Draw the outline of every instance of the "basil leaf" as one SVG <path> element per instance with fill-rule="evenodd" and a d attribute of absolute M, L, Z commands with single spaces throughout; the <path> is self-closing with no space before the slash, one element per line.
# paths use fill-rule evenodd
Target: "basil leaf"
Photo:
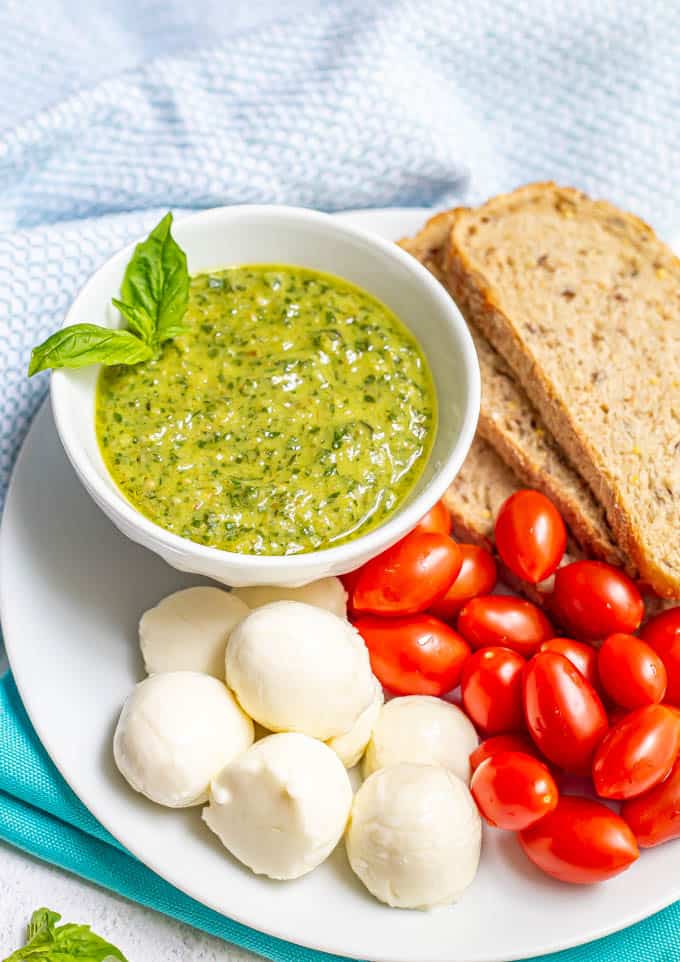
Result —
<path fill-rule="evenodd" d="M 148 316 L 143 308 L 133 306 L 122 301 L 116 298 L 112 298 L 112 304 L 119 310 L 123 317 L 127 320 L 129 329 L 146 343 L 152 344 L 155 339 L 155 323 L 153 319 Z"/>
<path fill-rule="evenodd" d="M 55 960 L 72 959 L 79 962 L 104 962 L 108 959 L 126 961 L 124 955 L 113 945 L 91 931 L 90 926 L 69 924 L 56 929 L 53 955 Z"/>
<path fill-rule="evenodd" d="M 137 245 L 125 272 L 121 288 L 122 299 L 113 298 L 112 302 L 127 321 L 129 330 L 112 330 L 91 324 L 77 324 L 57 332 L 33 350 L 28 371 L 28 377 L 49 368 L 76 368 L 96 363 L 133 365 L 152 358 L 162 343 L 186 331 L 182 323 L 187 308 L 189 295 L 189 279 L 186 256 L 171 235 L 172 213 L 168 212 L 144 241 Z"/>
<path fill-rule="evenodd" d="M 34 912 L 27 927 L 26 942 L 36 945 L 42 945 L 50 941 L 53 937 L 54 930 L 56 923 L 60 920 L 61 916 L 57 913 L 45 908 L 41 908 Z"/>
<path fill-rule="evenodd" d="M 70 924 L 56 927 L 56 923 L 61 919 L 60 915 L 42 907 L 34 913 L 27 928 L 26 945 L 9 956 L 4 962 L 21 962 L 21 960 L 33 960 L 33 962 L 127 962 L 125 956 L 114 946 L 91 931 L 89 926 Z"/>
<path fill-rule="evenodd" d="M 29 377 L 48 368 L 77 368 L 98 363 L 109 365 L 114 364 L 132 365 L 150 359 L 154 353 L 152 348 L 129 331 L 125 330 L 114 330 L 91 324 L 77 324 L 58 331 L 37 347 L 33 349 L 28 371 Z"/>
<path fill-rule="evenodd" d="M 148 343 L 160 344 L 184 331 L 182 321 L 188 304 L 189 284 L 186 255 L 177 244 L 171 234 L 172 215 L 169 211 L 146 239 L 138 244 L 126 269 L 121 288 L 121 300 L 114 301 L 115 305 L 127 319 L 130 327 Z"/>

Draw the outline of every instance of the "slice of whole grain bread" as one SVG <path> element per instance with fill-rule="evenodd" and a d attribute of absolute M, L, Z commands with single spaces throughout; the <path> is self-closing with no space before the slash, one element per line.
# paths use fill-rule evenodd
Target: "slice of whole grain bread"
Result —
<path fill-rule="evenodd" d="M 587 554 L 614 564 L 624 564 L 624 557 L 614 540 L 602 509 L 581 477 L 568 463 L 508 365 L 476 327 L 464 298 L 459 296 L 458 303 L 469 324 L 479 359 L 482 378 L 482 403 L 477 432 L 491 444 L 516 474 L 505 470 L 501 461 L 492 472 L 497 490 L 508 489 L 497 501 L 497 507 L 514 490 L 521 486 L 518 480 L 546 494 L 558 507 L 577 542 Z M 399 244 L 419 260 L 447 287 L 447 280 L 442 259 L 456 211 L 447 211 L 432 217 L 415 237 L 403 239 Z M 474 501 L 482 489 L 469 494 L 466 519 L 482 508 Z M 484 452 L 483 459 L 488 462 L 493 452 Z"/>
<path fill-rule="evenodd" d="M 561 447 L 604 506 L 616 540 L 657 594 L 680 598 L 680 262 L 644 223 L 607 203 L 591 199 L 576 191 L 549 183 L 531 185 L 492 200 L 479 208 L 453 211 L 442 264 L 450 291 L 510 366 Z"/>

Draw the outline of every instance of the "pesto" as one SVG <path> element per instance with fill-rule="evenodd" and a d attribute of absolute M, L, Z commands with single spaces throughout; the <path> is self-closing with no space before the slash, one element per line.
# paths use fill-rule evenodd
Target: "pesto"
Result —
<path fill-rule="evenodd" d="M 96 401 L 96 432 L 106 466 L 129 501 L 150 519 L 170 531 L 197 542 L 235 552 L 268 555 L 294 554 L 334 546 L 373 529 L 393 513 L 414 486 L 426 463 L 436 428 L 436 401 L 429 368 L 414 338 L 385 304 L 343 279 L 296 266 L 260 265 L 233 268 L 192 277 L 184 324 L 188 330 L 163 346 L 157 357 L 133 367 L 115 366 L 101 370 Z"/>

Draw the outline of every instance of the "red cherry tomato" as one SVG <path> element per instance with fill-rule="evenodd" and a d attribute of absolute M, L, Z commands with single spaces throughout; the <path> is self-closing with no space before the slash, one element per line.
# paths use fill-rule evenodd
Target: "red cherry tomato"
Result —
<path fill-rule="evenodd" d="M 472 777 L 470 789 L 480 811 L 489 824 L 502 829 L 518 831 L 526 828 L 553 810 L 558 803 L 559 793 L 553 777 L 547 767 L 533 755 L 512 751 L 504 751 L 487 758 L 475 771 Z"/>
<path fill-rule="evenodd" d="M 434 601 L 445 593 L 458 574 L 462 563 L 461 553 L 456 543 L 443 534 L 414 532 L 375 558 L 366 563 L 360 570 L 352 595 L 353 611 L 383 615 L 401 615 L 418 613 L 426 610 Z"/>
<path fill-rule="evenodd" d="M 486 595 L 471 599 L 463 608 L 458 616 L 457 625 L 458 630 L 473 647 L 501 646 L 513 649 L 527 658 L 536 651 L 542 642 L 554 636 L 555 632 L 550 622 L 540 609 L 531 603 L 515 597 L 502 595 Z"/>
<path fill-rule="evenodd" d="M 439 533 L 445 535 L 450 535 L 452 525 L 452 521 L 450 513 L 444 502 L 440 500 L 421 519 L 413 530 L 420 533 Z"/>
<path fill-rule="evenodd" d="M 523 678 L 523 694 L 525 717 L 532 738 L 545 757 L 567 772 L 581 775 L 589 773 L 593 754 L 607 730 L 608 722 L 606 711 L 594 688 L 566 657 L 554 652 L 538 653 L 528 664 Z"/>
<path fill-rule="evenodd" d="M 535 584 L 550 576 L 557 568 L 564 554 L 567 537 L 565 525 L 559 513 L 551 501 L 537 490 L 520 490 L 511 495 L 502 506 L 498 514 L 495 526 L 495 545 L 500 556 L 509 569 L 522 580 Z"/>
<path fill-rule="evenodd" d="M 601 797 L 613 799 L 629 799 L 650 790 L 666 778 L 675 764 L 680 748 L 680 717 L 667 707 L 655 704 L 640 708 L 630 713 L 606 734 L 594 755 L 592 772 L 595 790 Z"/>
<path fill-rule="evenodd" d="M 556 620 L 566 628 L 568 632 L 583 640 L 596 640 L 618 632 L 632 633 L 638 628 L 644 613 L 644 604 L 639 591 L 635 585 L 621 570 L 600 561 L 577 561 L 558 569 L 555 575 L 554 589 L 550 597 L 550 609 Z"/>
<path fill-rule="evenodd" d="M 354 570 L 341 575 L 340 574 L 340 579 L 346 591 L 350 597 L 358 580 L 360 574 L 361 568 L 359 568 Z"/>
<path fill-rule="evenodd" d="M 461 568 L 456 578 L 444 596 L 437 600 L 431 607 L 431 613 L 443 620 L 452 621 L 467 602 L 477 596 L 490 593 L 496 585 L 497 576 L 496 563 L 492 555 L 484 549 L 472 544 L 458 544 L 462 559 Z"/>
<path fill-rule="evenodd" d="M 499 753 L 508 751 L 515 752 L 521 752 L 525 754 L 532 755 L 540 760 L 538 749 L 530 738 L 523 734 L 502 734 L 486 738 L 470 755 L 471 772 L 474 772 L 481 763 Z"/>
<path fill-rule="evenodd" d="M 528 828 L 519 833 L 519 841 L 526 854 L 541 870 L 558 880 L 574 884 L 588 884 L 606 880 L 625 870 L 639 857 L 639 851 L 634 835 L 624 820 L 603 804 L 590 799 L 572 796 L 562 796 L 554 810 Z"/>
<path fill-rule="evenodd" d="M 567 638 L 553 638 L 541 645 L 539 650 L 543 652 L 550 651 L 561 654 L 569 660 L 597 691 L 599 686 L 599 680 L 597 664 L 598 656 L 597 650 L 590 645 Z"/>
<path fill-rule="evenodd" d="M 630 713 L 627 709 L 616 706 L 609 711 L 608 715 L 610 728 L 615 726 Z"/>
<path fill-rule="evenodd" d="M 500 647 L 488 647 L 475 652 L 466 662 L 461 677 L 461 689 L 463 705 L 470 718 L 479 729 L 488 734 L 513 732 L 524 728 L 522 701 L 522 677 L 526 661 L 511 649 Z"/>
<path fill-rule="evenodd" d="M 668 680 L 666 695 L 666 701 L 674 705 L 680 706 L 680 607 L 675 607 L 650 619 L 643 628 L 641 632 L 642 639 L 653 648 L 663 661 L 667 672 Z"/>
<path fill-rule="evenodd" d="M 644 848 L 652 847 L 673 839 L 680 838 L 680 761 L 678 761 L 667 779 L 651 790 L 637 797 L 624 802 L 620 813 L 633 832 L 639 845 Z"/>
<path fill-rule="evenodd" d="M 353 622 L 368 647 L 372 670 L 383 686 L 399 695 L 422 694 L 439 696 L 455 688 L 459 683 L 463 667 L 471 653 L 468 645 L 460 635 L 443 622 L 429 615 L 413 615 L 387 619 L 371 616 L 359 616 Z"/>
<path fill-rule="evenodd" d="M 667 673 L 662 660 L 650 646 L 633 635 L 619 633 L 610 636 L 605 640 L 598 653 L 598 670 L 602 685 L 605 691 L 616 704 L 631 710 L 642 706 L 662 702 L 667 684 Z"/>

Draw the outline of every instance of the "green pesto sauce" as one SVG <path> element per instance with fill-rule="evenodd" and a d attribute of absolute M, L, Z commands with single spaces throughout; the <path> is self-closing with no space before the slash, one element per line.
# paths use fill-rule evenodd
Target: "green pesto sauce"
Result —
<path fill-rule="evenodd" d="M 338 545 L 378 526 L 403 502 L 425 467 L 436 429 L 436 400 L 428 366 L 414 338 L 388 308 L 366 292 L 337 277 L 298 267 L 259 264 L 193 276 L 186 319 L 188 332 L 165 344 L 157 358 L 133 367 L 115 366 L 101 370 L 96 401 L 96 427 L 102 453 L 111 475 L 132 504 L 161 527 L 199 543 L 239 553 L 266 555 L 294 554 Z"/>

